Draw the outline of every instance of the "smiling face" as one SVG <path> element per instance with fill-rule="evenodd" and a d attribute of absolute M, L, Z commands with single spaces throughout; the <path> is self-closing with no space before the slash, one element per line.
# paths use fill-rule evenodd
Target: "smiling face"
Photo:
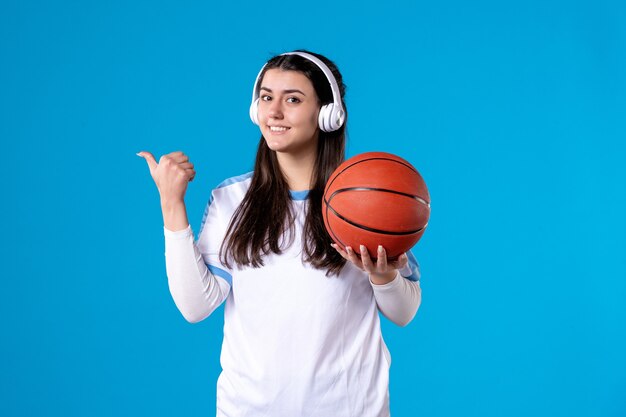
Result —
<path fill-rule="evenodd" d="M 269 69 L 265 73 L 261 83 L 259 94 L 258 116 L 260 128 L 268 146 L 273 151 L 295 155 L 302 155 L 316 152 L 319 134 L 318 117 L 320 106 L 318 97 L 310 80 L 302 72 L 277 69 Z"/>

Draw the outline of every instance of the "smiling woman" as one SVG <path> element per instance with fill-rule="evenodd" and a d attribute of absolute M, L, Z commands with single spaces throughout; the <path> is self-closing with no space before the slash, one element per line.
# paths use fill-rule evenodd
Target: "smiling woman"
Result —
<path fill-rule="evenodd" d="M 304 219 L 303 259 L 316 267 L 335 274 L 345 263 L 345 259 L 330 246 L 332 242 L 324 229 L 321 211 L 321 198 L 327 180 L 336 167 L 345 159 L 345 123 L 347 116 L 343 99 L 345 88 L 341 74 L 333 63 L 321 55 L 299 52 L 306 56 L 294 53 L 279 55 L 269 60 L 261 70 L 254 85 L 250 115 L 253 122 L 259 126 L 261 131 L 254 172 L 250 187 L 232 220 L 220 261 L 230 268 L 230 261 L 225 254 L 229 254 L 236 263 L 258 267 L 262 265 L 261 255 L 280 251 L 279 240 L 295 238 L 295 214 L 292 209 L 292 192 L 307 191 L 308 209 Z M 339 116 L 340 120 L 329 122 L 328 110 Z M 276 132 L 277 128 L 287 128 L 281 132 Z"/>
<path fill-rule="evenodd" d="M 184 199 L 187 184 L 195 175 L 194 167 L 181 151 L 163 156 L 158 164 L 149 152 L 140 153 L 147 161 L 160 194 L 164 221 L 167 272 L 171 294 L 179 310 L 189 322 L 200 322 L 225 302 L 221 372 L 217 386 L 217 416 L 265 415 L 270 416 L 388 416 L 390 354 L 382 338 L 379 311 L 396 324 L 404 326 L 412 320 L 421 302 L 418 267 L 414 258 L 405 254 L 394 262 L 388 262 L 383 248 L 379 248 L 377 264 L 373 264 L 367 251 L 361 251 L 361 259 L 333 248 L 323 223 L 321 198 L 329 176 L 344 159 L 346 113 L 344 99 L 345 87 L 337 67 L 325 57 L 305 51 L 298 51 L 271 58 L 259 73 L 254 87 L 250 115 L 261 131 L 254 171 L 225 181 L 213 190 L 204 214 L 197 242 L 188 223 Z"/>
<path fill-rule="evenodd" d="M 279 69 L 270 69 L 264 74 L 259 105 L 258 112 L 260 127 L 269 149 L 278 153 L 279 163 L 284 164 L 286 159 L 310 159 L 309 165 L 313 165 L 319 137 L 319 131 L 317 124 L 320 103 L 311 81 L 304 74 L 294 71 L 286 71 Z M 303 184 L 292 184 L 291 189 L 309 189 L 309 183 Z"/>

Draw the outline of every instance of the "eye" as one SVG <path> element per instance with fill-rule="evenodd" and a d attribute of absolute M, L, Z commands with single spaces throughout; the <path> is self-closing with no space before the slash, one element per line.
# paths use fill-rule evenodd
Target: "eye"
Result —
<path fill-rule="evenodd" d="M 267 101 L 271 100 L 271 96 L 267 95 L 261 95 L 261 101 Z"/>
<path fill-rule="evenodd" d="M 299 103 L 302 101 L 296 97 L 290 97 L 286 100 L 290 103 Z"/>

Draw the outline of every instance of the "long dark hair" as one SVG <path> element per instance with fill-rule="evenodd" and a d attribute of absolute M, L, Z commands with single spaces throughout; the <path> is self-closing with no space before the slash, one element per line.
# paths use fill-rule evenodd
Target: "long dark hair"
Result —
<path fill-rule="evenodd" d="M 231 261 L 242 266 L 262 267 L 264 263 L 262 257 L 271 253 L 279 254 L 293 243 L 295 235 L 295 214 L 292 207 L 290 190 L 288 184 L 281 171 L 275 151 L 269 149 L 263 136 L 260 137 L 251 184 L 242 202 L 233 215 L 220 251 L 220 261 L 230 269 Z M 334 170 L 345 159 L 345 144 L 347 111 L 344 100 L 345 90 L 341 75 L 335 64 L 324 56 L 304 50 L 298 50 L 315 56 L 324 62 L 331 70 L 339 86 L 343 106 L 346 113 L 346 118 L 342 127 L 335 132 L 324 132 L 320 130 L 315 164 L 313 173 L 314 183 L 308 194 L 306 218 L 303 231 L 303 260 L 318 269 L 327 269 L 326 276 L 338 274 L 346 262 L 331 246 L 332 241 L 324 227 L 321 203 L 326 182 Z M 297 55 L 278 55 L 268 61 L 259 79 L 262 80 L 266 71 L 275 68 L 303 73 L 312 83 L 321 105 L 333 102 L 332 90 L 326 77 L 317 65 L 307 59 Z"/>

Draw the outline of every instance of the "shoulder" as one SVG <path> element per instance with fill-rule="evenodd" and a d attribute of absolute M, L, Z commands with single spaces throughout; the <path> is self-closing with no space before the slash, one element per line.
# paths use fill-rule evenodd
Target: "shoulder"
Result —
<path fill-rule="evenodd" d="M 200 230 L 201 234 L 205 224 L 210 217 L 212 221 L 220 219 L 219 222 L 228 222 L 234 212 L 240 204 L 244 197 L 250 185 L 253 172 L 249 172 L 244 174 L 225 179 L 217 187 L 213 188 L 203 214 Z"/>
<path fill-rule="evenodd" d="M 228 178 L 223 181 L 212 190 L 208 205 L 210 205 L 215 199 L 237 200 L 240 202 L 243 198 L 249 187 L 252 179 L 253 172 L 249 172 L 244 174 Z"/>
<path fill-rule="evenodd" d="M 245 183 L 249 184 L 253 175 L 252 170 L 251 172 L 228 178 L 221 182 L 214 190 L 219 189 L 226 188 L 230 187 L 234 185 L 242 185 Z"/>

